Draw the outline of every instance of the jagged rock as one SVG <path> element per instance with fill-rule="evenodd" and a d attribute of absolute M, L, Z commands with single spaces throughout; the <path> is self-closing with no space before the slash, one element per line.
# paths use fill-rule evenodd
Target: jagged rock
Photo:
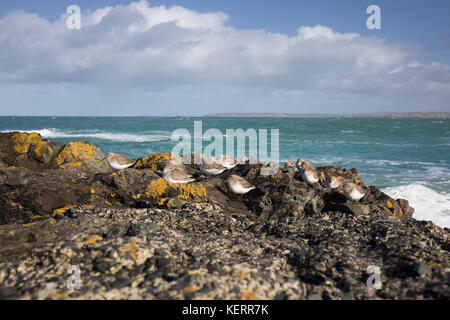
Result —
<path fill-rule="evenodd" d="M 150 169 L 144 169 L 140 170 L 134 169 L 128 169 L 101 176 L 101 180 L 105 185 L 109 187 L 110 193 L 110 197 L 116 199 L 121 203 L 127 206 L 132 207 L 140 208 L 156 206 L 165 206 L 170 199 L 177 198 L 181 201 L 206 201 L 206 197 L 207 191 L 202 185 L 197 183 L 185 184 L 170 184 L 156 174 L 156 172 Z M 175 204 L 172 200 L 171 204 Z"/>
<path fill-rule="evenodd" d="M 105 156 L 101 149 L 86 141 L 71 141 L 66 144 L 55 159 L 56 166 L 63 169 L 72 168 L 79 168 L 94 173 L 104 173 L 112 170 L 106 161 L 102 161 Z"/>
<path fill-rule="evenodd" d="M 81 170 L 77 168 L 71 168 L 66 170 L 58 169 L 53 169 L 38 171 L 34 171 L 16 168 L 17 169 L 0 169 L 0 224 L 9 223 L 17 223 L 32 219 L 36 217 L 42 217 L 54 215 L 70 207 L 86 204 L 101 206 L 107 205 L 103 198 L 99 196 L 105 188 L 100 183 L 96 181 L 94 175 L 86 171 Z"/>
<path fill-rule="evenodd" d="M 413 210 L 405 199 L 394 200 L 375 187 L 369 187 L 368 191 L 361 201 L 348 201 L 341 193 L 325 188 L 326 177 L 334 176 L 344 182 L 352 182 L 365 186 L 356 169 L 347 169 L 334 166 L 318 167 L 320 182 L 310 185 L 302 180 L 301 174 L 289 169 L 283 169 L 277 164 L 240 164 L 231 170 L 216 177 L 204 178 L 195 162 L 195 153 L 189 154 L 192 164 L 185 165 L 188 173 L 197 178 L 198 182 L 187 184 L 170 184 L 161 178 L 162 170 L 171 157 L 168 153 L 150 154 L 137 160 L 133 168 L 113 172 L 106 161 L 100 161 L 105 157 L 101 149 L 85 141 L 73 141 L 64 145 L 48 140 L 44 140 L 36 133 L 13 133 L 0 134 L 0 158 L 6 168 L 1 169 L 4 173 L 0 178 L 0 205 L 3 210 L 0 216 L 1 223 L 22 221 L 37 216 L 53 215 L 54 210 L 81 205 L 97 205 L 109 207 L 125 207 L 140 208 L 159 207 L 180 208 L 189 203 L 198 202 L 208 202 L 218 205 L 231 215 L 258 217 L 263 220 L 302 215 L 318 215 L 325 211 L 334 211 L 356 214 L 380 213 L 388 216 L 411 217 Z M 231 174 L 236 174 L 243 177 L 257 187 L 241 197 L 232 196 L 223 181 Z M 267 174 L 267 169 L 277 169 L 275 174 Z M 88 178 L 79 180 L 83 175 Z"/>
<path fill-rule="evenodd" d="M 408 200 L 404 199 L 397 199 L 397 202 L 401 210 L 400 212 L 400 216 L 402 214 L 411 218 L 414 212 L 414 208 L 410 207 L 409 204 Z"/>
<path fill-rule="evenodd" d="M 406 217 L 402 219 L 378 214 L 361 215 L 333 212 L 265 220 L 249 217 L 231 217 L 219 207 L 204 203 L 187 204 L 181 209 L 91 209 L 80 207 L 70 209 L 57 220 L 52 218 L 25 225 L 0 225 L 0 299 L 245 299 L 450 299 L 448 276 L 450 265 L 449 230 Z M 80 290 L 67 290 L 67 269 L 75 264 L 83 271 Z M 372 264 L 380 268 L 382 289 L 369 289 L 366 284 L 371 275 L 367 270 Z"/>
<path fill-rule="evenodd" d="M 325 188 L 326 178 L 333 175 L 344 181 L 365 186 L 356 169 L 349 170 L 335 166 L 319 167 L 320 181 L 310 186 L 292 169 L 279 169 L 275 175 L 261 175 L 264 164 L 241 164 L 217 177 L 202 178 L 196 164 L 186 165 L 187 172 L 199 178 L 197 182 L 188 184 L 170 184 L 161 178 L 161 171 L 170 158 L 169 154 L 152 154 L 138 160 L 133 168 L 112 172 L 101 159 L 104 155 L 99 148 L 80 140 L 64 145 L 41 139 L 37 134 L 0 133 L 0 225 L 0 279 L 0 299 L 16 298 L 29 299 L 93 298 L 116 299 L 275 299 L 449 299 L 450 238 L 449 229 L 411 218 L 414 210 L 405 199 L 394 200 L 374 186 L 369 186 L 365 196 L 359 201 L 350 201 L 339 191 Z M 229 174 L 238 174 L 257 187 L 241 197 L 230 194 L 224 182 Z M 67 267 L 77 265 L 84 271 L 82 290 L 67 291 Z M 382 273 L 383 288 L 370 291 L 366 285 L 368 265 L 378 265 Z"/>
<path fill-rule="evenodd" d="M 59 152 L 61 150 L 62 144 L 52 141 L 41 139 L 41 136 L 37 133 L 13 132 L 8 133 L 0 133 L 0 158 L 3 163 L 10 167 L 17 167 L 26 168 L 34 170 L 38 170 L 46 168 L 55 168 L 53 161 L 55 157 Z"/>
<path fill-rule="evenodd" d="M 171 160 L 171 155 L 168 153 L 154 153 L 143 157 L 137 160 L 133 168 L 138 169 L 150 169 L 161 172 L 165 166 L 167 162 Z"/>

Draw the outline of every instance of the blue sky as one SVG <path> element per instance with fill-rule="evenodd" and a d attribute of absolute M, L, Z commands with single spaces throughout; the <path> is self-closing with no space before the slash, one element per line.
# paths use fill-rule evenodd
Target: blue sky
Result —
<path fill-rule="evenodd" d="M 430 111 L 450 111 L 450 18 L 450 1 L 443 0 L 349 1 L 285 1 L 227 0 L 147 1 L 135 6 L 129 1 L 56 0 L 46 1 L 2 0 L 0 7 L 0 115 L 160 115 L 183 114 L 199 115 L 212 112 L 277 112 L 332 113 Z M 71 4 L 80 5 L 85 25 L 81 30 L 64 30 L 65 10 Z M 382 30 L 367 30 L 366 25 L 366 9 L 371 3 L 381 7 Z M 100 14 L 97 10 L 111 6 Z M 12 12 L 19 8 L 26 12 Z M 182 7 L 179 11 L 173 5 Z"/>

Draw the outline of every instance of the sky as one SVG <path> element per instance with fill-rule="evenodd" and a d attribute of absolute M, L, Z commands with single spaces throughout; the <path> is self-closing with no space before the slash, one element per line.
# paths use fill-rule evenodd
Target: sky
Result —
<path fill-rule="evenodd" d="M 385 112 L 450 111 L 450 0 L 371 0 L 314 1 L 198 0 L 175 1 L 71 0 L 2 0 L 0 4 L 0 115 L 103 116 L 140 116 L 199 115 L 228 112 L 311 113 L 364 113 Z M 369 16 L 366 11 L 368 5 L 379 5 L 381 12 L 381 30 L 369 30 L 365 24 Z M 81 29 L 69 30 L 65 24 L 70 15 L 65 12 L 70 4 L 81 8 Z"/>

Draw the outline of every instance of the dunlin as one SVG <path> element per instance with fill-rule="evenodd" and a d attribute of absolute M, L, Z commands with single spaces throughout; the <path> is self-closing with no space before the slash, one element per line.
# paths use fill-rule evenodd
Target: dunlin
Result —
<path fill-rule="evenodd" d="M 345 183 L 343 189 L 343 193 L 349 200 L 353 200 L 357 201 L 361 199 L 365 195 L 367 190 L 365 189 L 361 186 L 354 183 Z"/>
<path fill-rule="evenodd" d="M 174 158 L 167 163 L 163 170 L 163 177 L 167 182 L 172 183 L 187 183 L 195 181 L 195 180 L 192 176 L 187 173 L 186 169 L 183 164 L 181 158 L 176 157 L 178 158 Z"/>
<path fill-rule="evenodd" d="M 207 157 L 200 153 L 201 163 L 198 165 L 200 169 L 205 175 L 211 176 L 215 176 L 218 175 L 222 173 L 227 169 L 224 165 L 220 163 L 213 157 Z"/>
<path fill-rule="evenodd" d="M 329 188 L 334 189 L 338 189 L 342 187 L 342 183 L 339 179 L 334 176 L 330 176 L 327 180 L 326 182 L 326 186 Z"/>
<path fill-rule="evenodd" d="M 132 160 L 128 157 L 124 155 L 110 152 L 106 154 L 105 158 L 101 160 L 107 159 L 109 165 L 113 168 L 117 170 L 121 170 L 129 167 L 133 165 L 136 161 L 137 160 Z"/>
<path fill-rule="evenodd" d="M 287 169 L 291 168 L 295 170 L 296 168 L 296 163 L 292 161 L 287 161 L 284 166 L 285 169 Z"/>
<path fill-rule="evenodd" d="M 235 175 L 230 175 L 227 180 L 226 183 L 231 192 L 234 194 L 240 195 L 242 198 L 242 195 L 247 193 L 253 189 L 255 188 L 255 186 L 251 184 L 245 179 L 239 176 Z"/>
<path fill-rule="evenodd" d="M 225 155 L 219 155 L 216 159 L 218 163 L 225 167 L 228 171 L 229 170 L 233 168 L 238 164 L 238 160 L 232 157 Z"/>
<path fill-rule="evenodd" d="M 315 183 L 319 181 L 319 176 L 317 170 L 312 164 L 307 161 L 303 159 L 299 158 L 296 164 L 298 169 L 301 173 L 303 180 L 310 184 L 311 184 Z"/>

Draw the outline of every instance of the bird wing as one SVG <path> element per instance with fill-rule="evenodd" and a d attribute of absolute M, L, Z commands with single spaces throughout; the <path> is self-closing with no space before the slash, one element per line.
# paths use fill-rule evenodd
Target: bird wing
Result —
<path fill-rule="evenodd" d="M 187 173 L 186 169 L 182 166 L 175 166 L 171 168 L 172 173 L 178 176 L 187 178 L 191 178 L 192 176 Z"/>
<path fill-rule="evenodd" d="M 241 183 L 242 187 L 247 188 L 254 188 L 255 186 L 250 183 L 245 179 L 241 177 L 239 177 L 239 182 Z"/>
<path fill-rule="evenodd" d="M 120 154 L 117 154 L 117 158 L 118 162 L 121 162 L 119 163 L 124 164 L 132 163 L 135 162 L 131 160 L 128 156 Z"/>

